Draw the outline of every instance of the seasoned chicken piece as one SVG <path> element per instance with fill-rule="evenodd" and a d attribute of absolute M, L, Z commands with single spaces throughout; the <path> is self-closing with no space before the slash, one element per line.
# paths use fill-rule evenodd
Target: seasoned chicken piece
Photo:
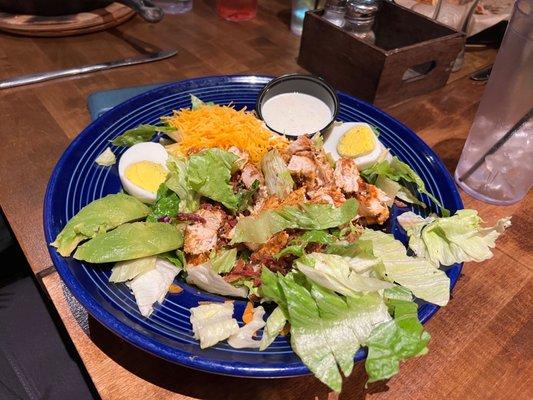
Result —
<path fill-rule="evenodd" d="M 310 158 L 305 156 L 293 155 L 289 161 L 288 168 L 291 173 L 296 174 L 309 179 L 315 179 L 317 171 L 317 166 L 314 160 Z"/>
<path fill-rule="evenodd" d="M 334 173 L 334 177 L 335 185 L 341 189 L 346 193 L 356 193 L 359 189 L 358 181 L 359 177 L 359 172 L 356 164 L 353 159 L 343 157 L 337 161 L 336 166 Z"/>
<path fill-rule="evenodd" d="M 254 202 L 253 206 L 249 209 L 251 215 L 255 215 L 265 207 L 265 205 L 269 198 L 267 190 L 265 186 L 260 186 L 259 189 L 254 198 Z"/>
<path fill-rule="evenodd" d="M 314 152 L 315 148 L 314 144 L 310 138 L 304 135 L 303 136 L 299 136 L 297 140 L 293 141 L 289 144 L 288 150 L 291 155 L 298 154 L 302 152 Z"/>
<path fill-rule="evenodd" d="M 328 186 L 321 187 L 315 190 L 310 191 L 306 192 L 309 197 L 311 203 L 322 204 L 329 204 L 333 205 L 337 207 L 343 204 L 346 200 L 346 199 L 340 188 L 332 185 Z"/>
<path fill-rule="evenodd" d="M 209 259 L 209 253 L 205 252 L 207 253 L 195 254 L 187 254 L 186 256 L 186 260 L 188 265 L 199 265 L 204 263 L 208 261 Z"/>
<path fill-rule="evenodd" d="M 197 222 L 189 225 L 185 228 L 184 243 L 184 252 L 191 254 L 200 254 L 211 250 L 216 247 L 218 231 L 222 224 L 225 218 L 225 213 L 221 210 L 217 208 L 213 208 L 209 209 L 201 209 L 197 212 L 206 222 Z"/>
<path fill-rule="evenodd" d="M 305 136 L 301 136 L 289 145 L 289 153 L 293 154 L 290 159 L 288 167 L 290 172 L 299 176 L 305 178 L 306 184 L 309 188 L 313 188 L 317 186 L 322 186 L 330 184 L 333 180 L 333 169 L 327 159 L 325 154 L 321 149 L 317 149 L 309 138 Z"/>
<path fill-rule="evenodd" d="M 255 263 L 260 263 L 264 264 L 267 260 L 272 259 L 274 255 L 281 251 L 285 247 L 286 247 L 289 240 L 289 234 L 283 231 L 272 236 L 269 240 L 250 256 L 250 260 Z"/>
<path fill-rule="evenodd" d="M 228 151 L 238 156 L 237 164 L 240 170 L 241 169 L 249 162 L 249 155 L 247 152 L 240 149 L 235 146 L 228 147 Z"/>
<path fill-rule="evenodd" d="M 305 189 L 306 188 L 300 188 L 296 190 L 295 190 L 288 194 L 286 198 L 282 200 L 281 205 L 296 205 L 301 204 L 306 202 Z"/>
<path fill-rule="evenodd" d="M 363 190 L 356 194 L 356 197 L 359 202 L 358 214 L 366 219 L 367 223 L 372 224 L 382 224 L 389 218 L 389 209 L 387 205 L 390 199 L 384 192 L 375 186 L 364 182 L 360 179 L 359 185 Z"/>
<path fill-rule="evenodd" d="M 264 178 L 262 174 L 256 166 L 250 163 L 248 163 L 243 166 L 241 173 L 241 179 L 244 185 L 247 189 L 251 188 L 253 183 L 257 180 L 259 181 L 260 185 L 264 185 Z"/>

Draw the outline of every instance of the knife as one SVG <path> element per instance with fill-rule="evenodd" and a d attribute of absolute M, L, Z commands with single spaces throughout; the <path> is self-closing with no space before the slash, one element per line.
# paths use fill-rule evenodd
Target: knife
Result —
<path fill-rule="evenodd" d="M 27 75 L 21 76 L 0 81 L 0 89 L 10 88 L 59 78 L 78 75 L 120 67 L 156 61 L 168 58 L 173 56 L 178 52 L 175 50 L 169 50 L 165 51 L 160 51 L 140 56 L 126 58 L 124 59 L 89 65 L 73 68 Z"/>

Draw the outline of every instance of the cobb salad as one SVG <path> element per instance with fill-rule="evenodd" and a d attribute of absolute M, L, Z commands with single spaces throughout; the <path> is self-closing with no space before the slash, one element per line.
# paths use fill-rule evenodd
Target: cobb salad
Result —
<path fill-rule="evenodd" d="M 369 351 L 364 365 L 370 382 L 389 378 L 398 372 L 400 362 L 426 353 L 430 336 L 418 320 L 416 298 L 444 307 L 449 302 L 450 282 L 443 268 L 464 261 L 481 261 L 491 257 L 496 238 L 510 225 L 510 218 L 503 218 L 494 227 L 484 228 L 475 210 L 458 210 L 453 216 L 427 191 L 423 181 L 411 167 L 389 153 L 372 126 L 360 122 L 337 125 L 324 144 L 322 136 L 299 136 L 294 142 L 272 132 L 252 112 L 204 102 L 191 95 L 191 107 L 161 118 L 160 125 L 141 125 L 114 139 L 112 145 L 128 147 L 118 161 L 118 170 L 124 192 L 108 195 L 85 206 L 68 222 L 52 244 L 61 255 L 89 263 L 112 264 L 109 281 L 130 287 L 142 315 L 148 319 L 169 293 L 179 294 L 178 278 L 205 291 L 227 297 L 225 301 L 204 303 L 190 309 L 192 330 L 202 349 L 226 340 L 231 347 L 265 349 L 280 335 L 289 335 L 293 350 L 318 379 L 339 393 L 343 378 L 352 372 L 355 352 L 364 345 Z M 391 206 L 405 207 L 408 202 L 426 208 L 419 195 L 424 193 L 441 213 L 421 216 L 409 211 L 397 217 L 409 238 L 408 248 L 387 231 Z M 117 159 L 110 147 L 94 161 L 104 169 L 117 163 Z M 233 301 L 240 298 L 249 301 L 243 315 L 235 315 Z"/>

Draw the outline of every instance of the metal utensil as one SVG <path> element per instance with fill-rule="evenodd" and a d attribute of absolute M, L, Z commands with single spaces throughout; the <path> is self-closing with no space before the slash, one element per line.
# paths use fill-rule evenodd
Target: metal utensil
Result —
<path fill-rule="evenodd" d="M 149 54 L 96 64 L 61 70 L 45 72 L 21 76 L 0 81 L 0 89 L 10 88 L 59 78 L 84 74 L 99 71 L 125 66 L 133 65 L 165 59 L 173 56 L 178 52 L 175 50 L 168 50 L 166 51 L 161 51 Z"/>

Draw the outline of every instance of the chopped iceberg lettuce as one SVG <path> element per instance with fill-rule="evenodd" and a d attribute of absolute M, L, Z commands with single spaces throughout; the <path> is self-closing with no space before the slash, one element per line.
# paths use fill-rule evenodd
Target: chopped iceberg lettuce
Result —
<path fill-rule="evenodd" d="M 196 307 L 190 309 L 191 315 L 190 320 L 194 334 L 194 338 L 200 340 L 200 347 L 203 349 L 214 345 L 221 341 L 226 339 L 239 331 L 239 326 L 236 319 L 232 318 L 234 309 L 233 302 L 225 302 L 223 303 L 216 303 L 202 304 Z"/>
<path fill-rule="evenodd" d="M 429 333 L 425 331 L 418 319 L 417 314 L 417 306 L 414 302 L 399 300 L 391 300 L 391 307 L 394 311 L 394 319 L 379 325 L 373 330 L 367 342 L 368 348 L 368 354 L 365 364 L 365 368 L 369 377 L 368 383 L 389 378 L 399 372 L 399 366 L 400 362 L 409 358 L 421 355 L 426 354 L 428 350 L 427 345 L 430 339 Z"/>
<path fill-rule="evenodd" d="M 265 322 L 263 319 L 265 312 L 264 308 L 261 306 L 257 306 L 259 307 L 254 308 L 252 320 L 243 326 L 234 334 L 229 337 L 227 341 L 230 346 L 234 348 L 259 348 L 261 344 L 261 340 L 252 339 L 257 331 L 265 326 Z"/>
<path fill-rule="evenodd" d="M 141 314 L 145 317 L 149 317 L 153 313 L 155 303 L 162 303 L 174 279 L 181 270 L 171 263 L 162 259 L 156 259 L 155 268 L 136 276 L 134 279 L 126 283 L 133 293 Z"/>
<path fill-rule="evenodd" d="M 261 166 L 265 180 L 265 184 L 269 195 L 276 195 L 278 198 L 283 199 L 291 192 L 294 186 L 294 183 L 287 165 L 281 156 L 278 150 L 272 149 L 261 159 Z"/>
<path fill-rule="evenodd" d="M 212 293 L 219 294 L 225 296 L 241 297 L 244 298 L 248 296 L 248 289 L 244 287 L 236 287 L 227 282 L 217 273 L 213 270 L 209 262 L 198 265 L 189 265 L 187 268 L 187 282 L 195 285 L 202 289 Z"/>
<path fill-rule="evenodd" d="M 137 276 L 144 273 L 154 269 L 155 267 L 157 258 L 153 256 L 131 260 L 118 262 L 112 269 L 112 272 L 109 281 L 114 283 L 125 282 L 135 278 Z"/>
<path fill-rule="evenodd" d="M 373 292 L 385 289 L 393 286 L 392 283 L 368 276 L 368 274 L 357 272 L 369 268 L 379 264 L 379 259 L 366 260 L 362 260 L 360 266 L 357 258 L 344 257 L 332 254 L 313 253 L 295 262 L 295 267 L 305 275 L 310 280 L 326 288 L 346 296 L 351 296 L 356 295 L 362 292 Z"/>
<path fill-rule="evenodd" d="M 413 294 L 419 298 L 438 305 L 443 306 L 447 304 L 449 300 L 450 290 L 450 283 L 449 279 L 444 272 L 435 267 L 431 262 L 423 258 L 407 256 L 405 248 L 401 242 L 395 239 L 392 235 L 366 228 L 359 240 L 363 246 L 367 241 L 374 257 L 378 258 L 381 262 L 376 270 L 381 274 L 383 278 L 391 282 L 395 282 L 411 290 Z"/>
<path fill-rule="evenodd" d="M 276 307 L 267 319 L 266 324 L 264 328 L 263 333 L 260 344 L 259 350 L 262 351 L 266 349 L 276 338 L 282 331 L 286 324 L 287 320 L 284 312 L 280 307 Z"/>
<path fill-rule="evenodd" d="M 111 166 L 115 164 L 116 162 L 116 157 L 112 151 L 108 146 L 95 160 L 95 163 L 101 166 Z"/>
<path fill-rule="evenodd" d="M 328 204 L 301 204 L 297 206 L 283 206 L 277 209 L 270 209 L 262 212 L 256 216 L 241 217 L 236 226 L 232 244 L 244 242 L 255 243 L 259 244 L 267 242 L 271 236 L 285 229 L 321 230 L 340 226 L 352 220 L 357 214 L 358 202 L 354 199 L 349 199 L 338 208 Z"/>
<path fill-rule="evenodd" d="M 449 266 L 457 263 L 471 261 L 481 262 L 493 256 L 491 249 L 495 247 L 495 241 L 511 224 L 510 217 L 500 219 L 495 226 L 487 228 L 481 228 L 482 220 L 475 210 L 464 209 L 459 211 L 451 217 L 437 217 L 431 216 L 425 219 L 411 212 L 404 213 L 398 217 L 398 222 L 406 230 L 409 237 L 409 246 L 418 256 L 427 258 L 437 265 Z"/>

